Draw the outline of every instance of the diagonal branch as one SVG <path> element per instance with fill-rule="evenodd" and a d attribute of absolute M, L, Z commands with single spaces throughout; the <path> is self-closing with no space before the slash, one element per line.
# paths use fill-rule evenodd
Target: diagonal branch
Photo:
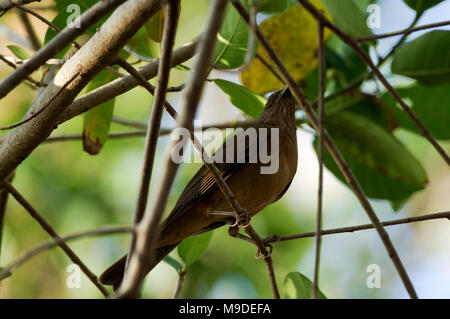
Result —
<path fill-rule="evenodd" d="M 376 214 L 366 196 L 363 190 L 352 171 L 328 133 L 324 128 L 324 141 L 329 151 L 349 185 L 354 192 L 371 221 L 375 227 L 388 253 L 402 280 L 405 287 L 412 298 L 417 298 L 414 288 L 404 267 L 390 239 L 388 234 L 380 222 Z M 318 119 L 316 114 L 308 100 L 306 99 L 301 90 L 284 65 L 277 54 L 271 46 L 267 39 L 258 27 L 255 28 L 257 38 L 260 44 L 264 49 L 272 62 L 277 68 L 285 83 L 287 84 L 293 95 L 299 103 L 306 115 L 315 129 L 318 130 Z M 232 1 L 232 3 L 246 23 L 250 23 L 248 13 L 241 3 Z"/>
<path fill-rule="evenodd" d="M 127 0 L 103 0 L 93 6 L 81 15 L 80 20 L 80 27 L 77 27 L 69 25 L 50 41 L 47 45 L 43 47 L 25 63 L 21 65 L 0 82 L 0 98 L 4 97 L 19 84 L 25 78 L 51 58 L 68 44 L 72 42 L 75 38 L 81 34 L 89 27 L 109 12 Z"/>
<path fill-rule="evenodd" d="M 100 291 L 106 298 L 109 295 L 107 290 L 97 281 L 97 277 L 82 261 L 69 246 L 62 241 L 60 237 L 56 232 L 39 213 L 9 182 L 5 180 L 2 185 L 25 209 L 54 240 L 58 242 L 58 246 L 64 251 L 71 261 L 79 266 L 82 271 L 89 279 Z"/>
<path fill-rule="evenodd" d="M 322 21 L 323 24 L 331 30 L 356 52 L 371 69 L 373 73 L 385 87 L 390 94 L 399 104 L 405 112 L 419 129 L 424 136 L 425 136 L 449 166 L 450 164 L 450 157 L 440 145 L 425 126 L 404 101 L 373 62 L 368 54 L 359 46 L 358 42 L 344 32 L 329 20 L 313 5 L 307 0 L 296 0 L 301 4 L 319 21 Z"/>

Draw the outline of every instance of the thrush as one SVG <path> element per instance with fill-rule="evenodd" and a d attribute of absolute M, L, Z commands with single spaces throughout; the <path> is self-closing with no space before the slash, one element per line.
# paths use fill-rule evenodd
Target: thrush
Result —
<path fill-rule="evenodd" d="M 258 132 L 256 139 L 250 134 L 246 134 L 247 130 L 239 132 L 227 140 L 212 156 L 215 160 L 215 164 L 240 205 L 252 216 L 259 212 L 282 197 L 289 187 L 296 172 L 298 155 L 296 134 L 295 103 L 290 91 L 287 87 L 273 93 L 269 98 L 261 115 L 252 128 Z M 184 239 L 190 236 L 206 232 L 236 221 L 231 213 L 232 209 L 207 167 L 203 165 L 186 186 L 172 211 L 160 226 L 159 238 L 152 264 L 146 270 L 146 275 Z M 126 255 L 111 266 L 99 277 L 99 281 L 106 285 L 113 285 L 116 289 L 122 280 L 125 269 Z M 268 170 L 268 162 L 259 156 L 263 148 L 269 155 L 276 155 L 277 163 L 271 163 L 273 170 Z"/>

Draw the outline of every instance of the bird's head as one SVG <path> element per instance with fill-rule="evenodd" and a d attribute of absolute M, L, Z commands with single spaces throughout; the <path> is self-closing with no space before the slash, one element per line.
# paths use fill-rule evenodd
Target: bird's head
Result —
<path fill-rule="evenodd" d="M 274 92 L 269 98 L 265 106 L 265 108 L 258 121 L 264 123 L 275 125 L 282 125 L 291 124 L 295 125 L 295 101 L 288 87 L 284 87 L 284 88 Z"/>

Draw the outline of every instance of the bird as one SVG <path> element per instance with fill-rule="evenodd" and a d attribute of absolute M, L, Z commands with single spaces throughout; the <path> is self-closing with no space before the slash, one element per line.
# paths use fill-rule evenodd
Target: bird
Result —
<path fill-rule="evenodd" d="M 279 199 L 286 193 L 297 171 L 298 153 L 296 132 L 295 101 L 289 89 L 285 87 L 271 94 L 261 115 L 251 127 L 257 131 L 267 133 L 257 135 L 257 140 L 242 136 L 246 131 L 241 131 L 226 140 L 223 145 L 212 155 L 223 154 L 223 161 L 216 160 L 215 164 L 220 173 L 239 203 L 251 217 Z M 232 213 L 232 209 L 216 182 L 212 174 L 204 164 L 192 178 L 186 186 L 168 217 L 160 224 L 159 235 L 152 264 L 144 270 L 146 275 L 185 238 L 212 230 L 225 225 L 236 223 L 236 219 Z M 119 287 L 124 275 L 127 255 L 125 255 L 103 272 L 99 278 L 99 282 L 105 285 L 112 285 L 115 290 Z M 268 173 L 263 173 L 263 168 L 268 166 L 258 156 L 256 161 L 250 159 L 260 149 L 262 145 L 268 145 L 266 152 L 277 151 L 278 155 L 276 171 Z M 278 133 L 275 147 L 268 142 L 274 135 L 273 131 Z M 240 149 L 234 145 L 240 141 L 245 141 L 244 148 Z M 229 150 L 234 153 L 232 158 L 226 155 Z"/>

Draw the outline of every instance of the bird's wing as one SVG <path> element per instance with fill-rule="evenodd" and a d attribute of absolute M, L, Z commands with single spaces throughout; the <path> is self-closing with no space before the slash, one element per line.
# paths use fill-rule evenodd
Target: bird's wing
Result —
<path fill-rule="evenodd" d="M 187 211 L 212 192 L 218 189 L 218 186 L 213 175 L 205 165 L 203 165 L 186 186 L 175 206 L 170 214 L 164 222 L 165 226 L 181 217 L 183 213 Z M 257 145 L 250 145 L 246 143 L 244 148 L 238 154 L 235 146 L 234 149 L 235 153 L 233 162 L 231 163 L 224 161 L 224 163 L 216 163 L 215 165 L 219 170 L 223 179 L 226 181 L 229 177 L 248 162 L 250 155 L 257 151 Z M 223 152 L 226 153 L 227 148 L 230 149 L 230 143 L 235 142 L 240 134 L 245 134 L 241 131 L 229 138 L 215 153 Z M 270 130 L 268 130 L 267 135 L 260 137 L 270 139 Z"/>

